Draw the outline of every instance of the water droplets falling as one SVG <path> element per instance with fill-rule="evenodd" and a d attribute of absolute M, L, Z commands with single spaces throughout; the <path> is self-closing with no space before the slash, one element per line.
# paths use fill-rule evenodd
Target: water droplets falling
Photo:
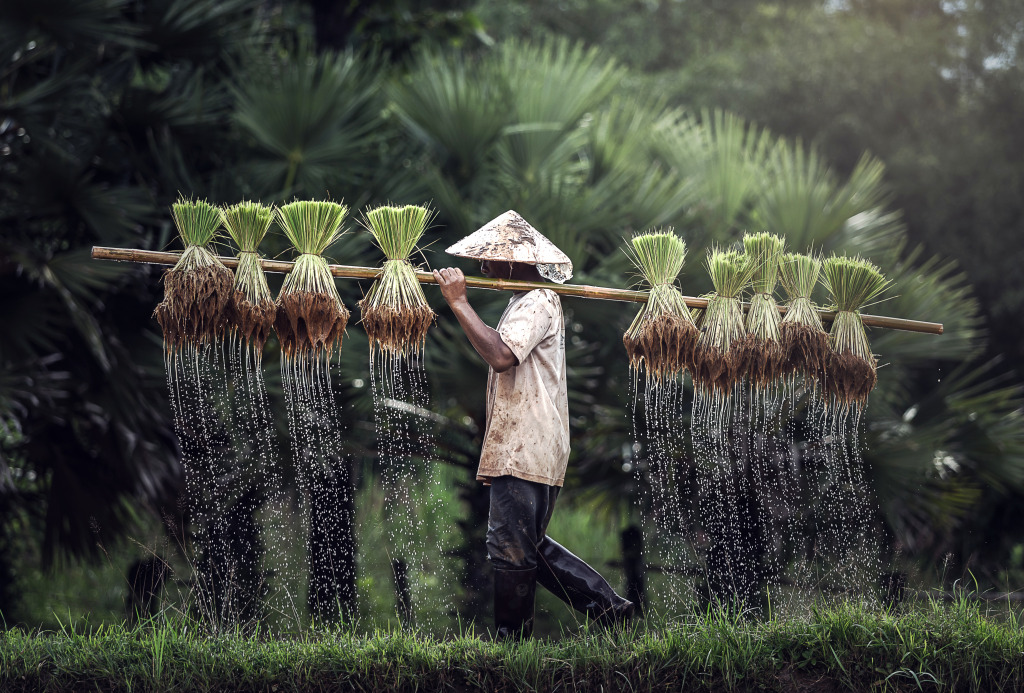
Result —
<path fill-rule="evenodd" d="M 811 504 L 815 523 L 815 539 L 812 546 L 813 580 L 811 587 L 830 595 L 865 601 L 871 601 L 871 592 L 865 588 L 873 584 L 880 573 L 879 540 L 873 520 L 876 506 L 866 480 L 860 446 L 860 431 L 863 409 L 861 405 L 843 405 L 819 396 L 811 400 L 808 416 L 810 463 L 814 468 L 808 471 Z"/>
<path fill-rule="evenodd" d="M 370 365 L 380 480 L 385 499 L 382 518 L 398 601 L 397 612 L 403 627 L 428 626 L 422 614 L 428 611 L 415 608 L 425 600 L 425 578 L 440 567 L 437 561 L 439 552 L 435 546 L 428 549 L 425 518 L 438 514 L 440 508 L 432 507 L 442 499 L 429 491 L 434 471 L 430 462 L 434 446 L 432 431 L 434 415 L 429 409 L 429 392 L 422 360 L 422 351 L 403 355 L 371 348 Z"/>
<path fill-rule="evenodd" d="M 684 504 L 691 496 L 689 466 L 685 463 L 686 457 L 680 447 L 684 442 L 679 433 L 682 423 L 684 391 L 683 377 L 655 379 L 646 377 L 641 388 L 638 369 L 631 369 L 631 387 L 633 391 L 633 433 L 643 460 L 633 467 L 642 493 L 649 496 L 640 500 L 651 509 L 651 518 L 643 518 L 644 543 L 651 551 L 659 554 L 668 589 L 667 597 L 674 606 L 690 601 L 692 588 L 687 576 L 693 572 L 693 553 L 688 542 L 688 512 Z"/>
<path fill-rule="evenodd" d="M 295 613 L 288 591 L 297 581 L 289 554 L 278 539 L 285 531 L 290 504 L 278 458 L 275 425 L 263 371 L 261 349 L 251 342 L 239 338 L 237 332 L 233 332 L 229 344 L 229 378 L 235 426 L 236 469 L 239 487 L 238 509 L 254 522 L 258 519 L 259 534 L 248 535 L 237 533 L 233 540 L 241 545 L 245 555 L 254 560 L 263 551 L 261 569 L 250 569 L 251 574 L 244 576 L 246 593 L 263 602 L 263 596 L 271 612 Z M 266 624 L 277 625 L 266 617 L 268 612 L 260 608 L 260 619 Z"/>
<path fill-rule="evenodd" d="M 251 570 L 251 558 L 244 542 L 258 540 L 246 511 L 248 501 L 241 488 L 232 435 L 234 425 L 229 390 L 224 343 L 218 340 L 211 343 L 171 348 L 165 352 L 165 365 L 175 430 L 180 442 L 186 481 L 186 505 L 189 526 L 182 529 L 181 544 L 193 569 L 193 589 L 189 599 L 205 625 L 214 631 L 249 625 L 256 618 L 256 606 L 250 583 L 256 579 Z"/>
<path fill-rule="evenodd" d="M 353 616 L 356 608 L 353 466 L 342 446 L 342 421 L 334 398 L 331 381 L 331 363 L 328 353 L 292 357 L 282 356 L 281 368 L 297 487 L 299 491 L 308 575 L 307 603 L 314 625 Z M 286 603 L 277 606 L 283 613 L 299 613 L 294 604 Z"/>
<path fill-rule="evenodd" d="M 775 607 L 786 608 L 826 595 L 867 600 L 880 571 L 878 540 L 873 522 L 875 506 L 865 477 L 859 437 L 863 409 L 828 402 L 815 382 L 789 378 L 758 388 L 740 382 L 730 391 L 695 388 L 690 409 L 690 426 L 686 426 L 682 403 L 684 390 L 682 379 L 641 383 L 637 372 L 631 373 L 634 435 L 646 462 L 635 466 L 641 488 L 649 486 L 650 495 L 642 504 L 651 509 L 651 521 L 645 523 L 645 539 L 652 552 L 659 551 L 668 580 L 668 606 L 675 611 L 696 597 L 753 610 L 765 604 L 766 589 Z"/>
<path fill-rule="evenodd" d="M 763 563 L 766 545 L 772 540 L 764 524 L 762 502 L 766 495 L 764 461 L 756 458 L 757 451 L 763 447 L 760 442 L 751 443 L 752 420 L 757 421 L 757 407 L 747 400 L 748 393 L 741 382 L 729 392 L 713 389 L 697 388 L 694 395 L 691 418 L 699 490 L 695 523 L 701 533 L 704 562 L 703 587 L 709 599 L 724 604 L 742 603 L 746 608 L 754 605 L 767 572 Z"/>

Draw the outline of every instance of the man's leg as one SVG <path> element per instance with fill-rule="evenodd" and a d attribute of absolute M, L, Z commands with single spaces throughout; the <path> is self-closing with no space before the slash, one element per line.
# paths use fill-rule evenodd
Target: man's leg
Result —
<path fill-rule="evenodd" d="M 545 485 L 508 476 L 492 478 L 486 545 L 489 559 L 495 570 L 495 592 L 494 607 L 497 639 L 526 638 L 532 635 L 533 626 L 535 589 L 537 573 L 537 545 L 549 520 L 557 490 Z"/>
<path fill-rule="evenodd" d="M 618 595 L 607 581 L 593 568 L 549 537 L 544 536 L 538 547 L 537 581 L 547 589 L 575 609 L 585 614 L 589 619 L 606 626 L 627 621 L 634 616 L 635 608 L 634 604 Z"/>

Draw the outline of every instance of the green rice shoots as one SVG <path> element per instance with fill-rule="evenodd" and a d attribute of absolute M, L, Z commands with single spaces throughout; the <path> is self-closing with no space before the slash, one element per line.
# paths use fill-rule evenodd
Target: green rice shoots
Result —
<path fill-rule="evenodd" d="M 379 275 L 364 298 L 359 303 L 362 315 L 361 321 L 369 337 L 371 347 L 397 357 L 417 356 L 422 353 L 427 333 L 436 316 L 427 302 L 414 268 L 409 259 L 433 216 L 433 211 L 426 207 L 413 205 L 399 206 L 382 205 L 368 211 L 365 216 L 365 225 L 387 258 Z"/>
<path fill-rule="evenodd" d="M 836 313 L 829 335 L 831 351 L 826 365 L 825 386 L 833 401 L 842 407 L 863 406 L 877 383 L 877 360 L 873 354 L 859 311 L 886 290 L 890 284 L 876 265 L 864 259 L 833 256 L 822 262 L 821 282 L 832 299 Z"/>
<path fill-rule="evenodd" d="M 321 254 L 343 234 L 342 223 L 348 212 L 347 205 L 328 201 L 295 201 L 277 209 L 277 222 L 299 253 L 293 269 L 286 277 L 277 301 L 277 313 L 274 325 L 281 345 L 283 359 L 287 360 L 331 358 L 340 347 L 350 313 L 343 304 L 326 261 Z"/>
<path fill-rule="evenodd" d="M 161 327 L 166 350 L 210 344 L 223 337 L 227 324 L 227 310 L 233 279 L 232 274 L 207 246 L 216 238 L 222 219 L 220 210 L 205 200 L 182 199 L 172 205 L 172 216 L 185 248 L 177 263 L 163 274 L 164 300 L 155 308 L 154 315 Z"/>
<path fill-rule="evenodd" d="M 669 230 L 635 236 L 631 239 L 632 251 L 629 255 L 651 288 L 648 299 L 623 336 L 623 342 L 629 357 L 631 369 L 645 370 L 648 385 L 658 386 L 666 380 L 671 380 L 683 375 L 691 360 L 698 332 L 682 294 L 675 282 L 685 262 L 686 250 L 685 242 Z"/>

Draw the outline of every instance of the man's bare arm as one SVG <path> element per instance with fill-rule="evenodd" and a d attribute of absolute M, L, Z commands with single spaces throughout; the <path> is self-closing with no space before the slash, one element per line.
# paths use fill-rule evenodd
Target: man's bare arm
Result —
<path fill-rule="evenodd" d="M 485 324 L 469 303 L 466 291 L 465 278 L 461 270 L 454 268 L 445 268 L 440 270 L 434 270 L 433 274 L 441 290 L 443 296 L 455 315 L 472 345 L 484 360 L 497 372 L 503 372 L 518 365 L 518 359 L 508 346 L 502 341 L 497 331 Z"/>

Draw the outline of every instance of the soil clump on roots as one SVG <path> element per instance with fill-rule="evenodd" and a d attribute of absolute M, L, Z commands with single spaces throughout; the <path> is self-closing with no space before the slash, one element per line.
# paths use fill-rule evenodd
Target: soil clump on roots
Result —
<path fill-rule="evenodd" d="M 869 396 L 877 383 L 877 376 L 876 365 L 850 352 L 829 354 L 827 375 L 825 382 L 826 388 L 830 395 L 841 404 L 866 404 Z"/>
<path fill-rule="evenodd" d="M 262 300 L 255 303 L 251 302 L 242 291 L 235 289 L 228 304 L 229 320 L 232 327 L 243 341 L 247 342 L 258 352 L 262 350 L 274 327 L 278 308 L 275 302 L 271 299 Z"/>
<path fill-rule="evenodd" d="M 278 300 L 274 326 L 281 344 L 282 354 L 288 358 L 314 356 L 321 353 L 333 354 L 335 349 L 340 349 L 344 333 L 350 314 L 347 308 L 332 296 L 325 293 L 297 290 L 281 294 Z"/>
<path fill-rule="evenodd" d="M 435 319 L 435 313 L 428 305 L 396 307 L 384 304 L 370 305 L 360 302 L 361 312 L 361 323 L 372 343 L 377 345 L 381 350 L 393 353 L 403 354 L 409 351 L 416 352 L 422 350 L 429 330 Z"/>
<path fill-rule="evenodd" d="M 694 350 L 693 362 L 690 367 L 694 383 L 701 389 L 708 391 L 715 390 L 724 394 L 731 394 L 734 385 L 742 378 L 745 363 L 743 351 L 738 346 L 723 353 L 718 347 L 707 343 L 698 343 Z"/>
<path fill-rule="evenodd" d="M 230 270 L 218 263 L 205 266 L 186 269 L 169 269 L 163 273 L 164 299 L 156 308 L 153 314 L 162 330 L 165 347 L 174 348 L 195 344 L 205 344 L 222 337 L 228 322 L 228 304 L 232 294 L 233 276 Z"/>
<path fill-rule="evenodd" d="M 756 335 L 747 334 L 739 345 L 741 365 L 738 369 L 745 374 L 750 384 L 758 389 L 767 387 L 778 379 L 781 373 L 785 355 L 780 343 L 772 339 L 765 339 Z"/>
<path fill-rule="evenodd" d="M 659 380 L 672 377 L 688 368 L 692 360 L 694 347 L 699 334 L 693 322 L 672 314 L 663 314 L 656 317 L 645 319 L 635 333 L 627 332 L 623 335 L 623 343 L 629 358 L 630 366 L 636 369 L 645 368 L 649 376 Z"/>
<path fill-rule="evenodd" d="M 828 339 L 828 334 L 819 328 L 804 324 L 784 321 L 780 326 L 780 330 L 783 358 L 781 369 L 781 375 L 801 374 L 806 378 L 812 378 L 822 381 L 831 351 Z"/>

